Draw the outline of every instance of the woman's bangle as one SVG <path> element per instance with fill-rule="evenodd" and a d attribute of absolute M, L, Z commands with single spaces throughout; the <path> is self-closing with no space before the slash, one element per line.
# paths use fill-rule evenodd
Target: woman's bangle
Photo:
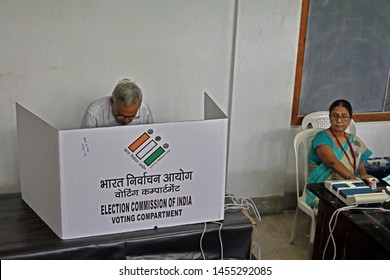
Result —
<path fill-rule="evenodd" d="M 355 175 L 356 174 L 352 172 L 347 178 L 348 181 L 350 178 L 351 177 Z"/>

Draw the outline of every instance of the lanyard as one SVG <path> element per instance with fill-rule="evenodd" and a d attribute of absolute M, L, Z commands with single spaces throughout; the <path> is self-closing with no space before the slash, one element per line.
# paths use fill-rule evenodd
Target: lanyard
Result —
<path fill-rule="evenodd" d="M 348 138 L 344 132 L 344 137 L 345 137 L 349 146 L 353 160 L 353 165 L 352 163 L 349 156 L 348 155 L 344 148 L 341 144 L 339 140 L 331 129 L 329 129 L 332 134 L 336 140 L 338 144 L 341 148 L 348 160 L 352 167 L 353 167 L 354 171 L 356 171 L 356 159 L 354 151 L 350 142 Z"/>

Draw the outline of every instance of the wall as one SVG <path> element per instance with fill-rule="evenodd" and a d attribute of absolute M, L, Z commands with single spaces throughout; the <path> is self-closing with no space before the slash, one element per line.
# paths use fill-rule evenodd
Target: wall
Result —
<path fill-rule="evenodd" d="M 265 211 L 272 211 L 281 210 L 285 185 L 285 174 L 290 146 L 289 139 L 291 106 L 294 81 L 300 10 L 300 0 L 283 1 L 254 1 L 240 1 L 238 17 L 236 59 L 234 81 L 230 155 L 228 189 L 244 197 L 272 197 L 277 199 L 268 202 L 260 207 Z"/>
<path fill-rule="evenodd" d="M 201 119 L 203 114 L 203 92 L 207 91 L 230 117 L 230 138 L 227 191 L 243 197 L 258 198 L 257 202 L 263 213 L 281 211 L 286 200 L 294 201 L 295 181 L 292 141 L 299 128 L 290 125 L 301 2 L 300 0 L 181 0 L 127 0 L 105 1 L 18 0 L 20 1 L 0 1 L 0 119 L 0 193 L 20 191 L 19 185 L 16 143 L 16 125 L 14 103 L 18 101 L 62 129 L 78 127 L 83 112 L 88 103 L 94 99 L 110 93 L 116 81 L 125 76 L 132 78 L 141 86 L 158 122 Z M 357 123 L 357 132 L 370 148 L 378 155 L 390 155 L 390 145 L 385 144 L 390 135 L 388 121 L 375 123 Z M 237 29 L 234 28 L 236 2 L 237 6 Z M 235 52 L 232 58 L 232 45 Z"/>

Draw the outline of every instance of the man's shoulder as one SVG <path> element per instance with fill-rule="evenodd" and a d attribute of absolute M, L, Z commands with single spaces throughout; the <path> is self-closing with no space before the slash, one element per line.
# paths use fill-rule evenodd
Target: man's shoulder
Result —
<path fill-rule="evenodd" d="M 142 101 L 140 107 L 141 108 L 147 109 L 149 112 L 150 108 L 149 106 L 148 103 L 143 100 Z"/>
<path fill-rule="evenodd" d="M 88 107 L 89 112 L 90 111 L 93 111 L 100 110 L 108 106 L 110 106 L 110 96 L 104 96 L 106 97 L 102 97 L 98 99 L 97 99 L 91 103 Z"/>
<path fill-rule="evenodd" d="M 110 96 L 105 96 L 100 98 L 99 98 L 94 101 L 89 105 L 91 106 L 98 106 L 105 105 L 110 103 Z"/>

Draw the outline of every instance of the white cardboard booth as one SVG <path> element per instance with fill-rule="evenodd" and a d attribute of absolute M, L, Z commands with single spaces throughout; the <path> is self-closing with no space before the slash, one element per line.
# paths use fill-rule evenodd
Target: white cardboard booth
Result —
<path fill-rule="evenodd" d="M 60 238 L 66 239 L 146 229 L 221 220 L 224 218 L 224 200 L 226 176 L 227 144 L 227 117 L 205 93 L 205 120 L 117 127 L 83 129 L 61 130 L 54 127 L 18 103 L 16 105 L 19 161 L 22 198 Z"/>

